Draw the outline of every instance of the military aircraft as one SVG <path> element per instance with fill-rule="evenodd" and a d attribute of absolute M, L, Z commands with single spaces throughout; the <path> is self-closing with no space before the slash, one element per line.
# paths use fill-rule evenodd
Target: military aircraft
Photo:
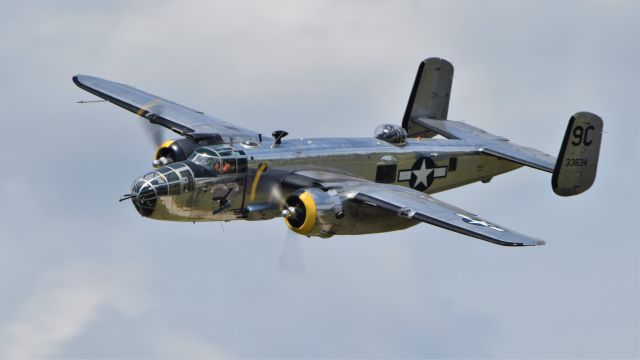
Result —
<path fill-rule="evenodd" d="M 454 68 L 450 62 L 439 58 L 429 58 L 420 63 L 401 125 L 385 124 L 376 127 L 373 137 L 351 138 L 306 138 L 286 139 L 287 131 L 275 130 L 270 138 L 124 84 L 84 75 L 75 75 L 72 80 L 80 88 L 142 117 L 155 127 L 162 126 L 180 135 L 179 139 L 162 142 L 156 150 L 153 163 L 155 169 L 134 180 L 130 192 L 120 200 L 130 199 L 140 214 L 151 219 L 194 222 L 198 221 L 263 220 L 281 217 L 290 229 L 299 234 L 326 238 L 335 235 L 371 234 L 405 229 L 423 222 L 500 245 L 515 246 L 543 245 L 544 241 L 524 235 L 434 198 L 431 194 L 480 181 L 487 183 L 495 176 L 526 166 L 551 173 L 552 191 L 561 196 L 577 195 L 591 187 L 595 178 L 603 126 L 601 118 L 589 112 L 579 112 L 571 117 L 557 158 L 537 150 L 519 145 L 466 123 L 447 119 Z"/>

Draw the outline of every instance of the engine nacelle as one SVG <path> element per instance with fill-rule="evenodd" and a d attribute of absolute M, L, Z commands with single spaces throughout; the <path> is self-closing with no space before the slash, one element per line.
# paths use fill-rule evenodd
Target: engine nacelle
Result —
<path fill-rule="evenodd" d="M 307 188 L 295 192 L 286 200 L 283 212 L 286 224 L 295 232 L 302 235 L 309 236 L 330 237 L 336 233 L 334 228 L 344 215 L 342 208 L 342 201 L 339 195 L 333 190 L 326 191 L 316 188 Z"/>
<path fill-rule="evenodd" d="M 316 186 L 295 191 L 285 202 L 282 213 L 289 228 L 296 233 L 307 236 L 316 236 L 326 238 L 336 235 L 354 235 L 380 233 L 404 229 L 418 224 L 418 221 L 394 215 L 372 206 L 355 203 L 349 200 L 347 195 L 339 189 L 330 189 L 326 191 Z"/>
<path fill-rule="evenodd" d="M 153 163 L 154 168 L 174 162 L 186 160 L 197 148 L 204 146 L 216 144 L 222 142 L 222 139 L 216 135 L 210 135 L 210 136 L 198 138 L 186 138 L 175 140 L 168 140 L 161 144 L 156 150 Z"/>

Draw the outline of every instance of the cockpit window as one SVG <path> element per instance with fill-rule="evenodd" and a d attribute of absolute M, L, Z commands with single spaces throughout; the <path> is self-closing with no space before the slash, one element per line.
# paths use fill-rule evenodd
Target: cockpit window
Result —
<path fill-rule="evenodd" d="M 224 174 L 228 174 L 237 172 L 236 171 L 236 159 L 234 158 L 223 158 L 222 161 L 222 170 Z"/>
<path fill-rule="evenodd" d="M 207 155 L 210 156 L 215 157 L 219 156 L 215 152 L 210 149 L 204 147 L 196 150 L 196 153 L 203 155 Z"/>
<path fill-rule="evenodd" d="M 219 158 L 215 155 L 209 155 L 208 152 L 201 152 L 199 151 L 193 154 L 188 159 L 194 163 L 216 172 L 219 173 L 220 166 L 220 162 Z"/>
<path fill-rule="evenodd" d="M 205 157 L 202 161 L 202 166 L 212 170 L 218 168 L 219 166 L 219 161 L 217 158 Z"/>
<path fill-rule="evenodd" d="M 247 171 L 247 164 L 246 153 L 241 150 L 235 150 L 226 144 L 221 146 L 211 147 L 205 147 L 197 149 L 189 158 L 190 161 L 211 170 L 220 175 L 229 174 Z"/>

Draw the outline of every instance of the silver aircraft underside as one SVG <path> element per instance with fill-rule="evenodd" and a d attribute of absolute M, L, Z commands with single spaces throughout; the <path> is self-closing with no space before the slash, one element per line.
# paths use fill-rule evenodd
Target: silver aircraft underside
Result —
<path fill-rule="evenodd" d="M 431 58 L 421 62 L 401 126 L 389 124 L 378 126 L 372 138 L 307 138 L 285 139 L 287 132 L 274 130 L 271 138 L 264 138 L 260 133 L 242 128 L 129 86 L 90 76 L 78 75 L 72 79 L 81 88 L 144 118 L 151 124 L 166 127 L 183 137 L 160 143 L 154 157 L 154 170 L 136 179 L 125 199 L 131 199 L 139 214 L 153 219 L 192 222 L 199 221 L 262 220 L 283 217 L 288 227 L 299 234 L 324 237 L 376 233 L 405 229 L 423 222 L 501 245 L 520 246 L 545 244 L 542 240 L 526 236 L 435 199 L 431 194 L 479 181 L 488 182 L 495 176 L 526 166 L 552 173 L 552 188 L 560 196 L 572 196 L 586 191 L 595 179 L 603 121 L 596 115 L 585 112 L 576 113 L 571 118 L 557 159 L 540 151 L 515 144 L 506 139 L 459 121 L 446 120 L 454 67 L 444 59 Z"/>

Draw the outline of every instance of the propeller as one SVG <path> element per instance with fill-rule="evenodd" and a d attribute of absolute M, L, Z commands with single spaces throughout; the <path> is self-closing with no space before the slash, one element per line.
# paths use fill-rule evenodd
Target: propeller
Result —
<path fill-rule="evenodd" d="M 304 273 L 306 268 L 299 235 L 287 228 L 278 262 L 279 269 L 289 273 Z M 266 174 L 267 166 L 265 163 L 261 163 L 258 167 L 255 177 L 251 185 L 250 198 L 252 202 L 255 200 L 259 184 L 265 180 L 271 187 L 269 194 L 268 202 L 272 204 L 276 204 L 278 209 L 285 209 L 287 199 L 284 194 L 282 187 L 279 181 L 275 181 Z M 283 211 L 283 216 L 290 216 Z"/>
<path fill-rule="evenodd" d="M 148 121 L 144 121 L 142 124 L 143 130 L 147 136 L 152 145 L 156 148 L 160 146 L 164 141 L 164 132 L 161 126 L 152 123 Z"/>
<path fill-rule="evenodd" d="M 272 187 L 270 194 L 269 201 L 270 203 L 274 203 L 278 204 L 281 209 L 285 205 L 286 199 L 282 191 L 281 187 L 277 184 L 273 184 Z"/>
<path fill-rule="evenodd" d="M 155 148 L 159 147 L 164 141 L 164 132 L 162 127 L 152 122 L 152 117 L 155 115 L 161 115 L 163 111 L 164 106 L 160 99 L 155 99 L 141 107 L 140 109 L 136 114 L 139 116 L 144 118 L 145 121 L 142 122 L 142 127 L 149 140 L 154 147 Z M 143 115 L 147 110 L 147 115 L 143 116 Z"/>
<path fill-rule="evenodd" d="M 287 230 L 278 262 L 278 267 L 282 270 L 289 273 L 302 274 L 306 272 L 306 268 L 299 235 L 288 229 Z"/>

